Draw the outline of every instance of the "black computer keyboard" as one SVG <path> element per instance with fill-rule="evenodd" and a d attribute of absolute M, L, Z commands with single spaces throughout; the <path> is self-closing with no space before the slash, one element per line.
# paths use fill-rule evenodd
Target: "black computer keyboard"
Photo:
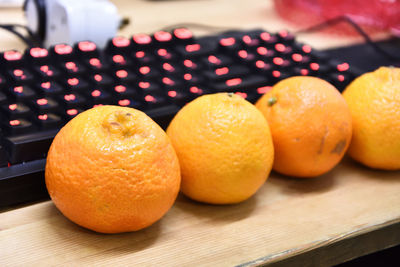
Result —
<path fill-rule="evenodd" d="M 80 42 L 73 46 L 59 44 L 47 50 L 37 47 L 28 49 L 23 53 L 12 51 L 0 52 L 0 107 L 1 125 L 0 154 L 0 207 L 48 197 L 44 182 L 45 157 L 53 138 L 61 127 L 72 118 L 81 112 L 94 106 L 108 104 L 133 107 L 144 111 L 164 128 L 180 108 L 184 104 L 201 95 L 210 93 L 227 91 L 239 94 L 253 103 L 275 83 L 287 77 L 297 75 L 310 75 L 320 77 L 330 82 L 341 90 L 359 74 L 348 63 L 335 61 L 322 52 L 315 51 L 308 45 L 297 42 L 292 34 L 284 31 L 274 34 L 261 30 L 232 31 L 195 38 L 188 29 L 181 28 L 168 32 L 161 31 L 150 35 L 139 34 L 129 38 L 117 37 L 109 41 L 105 49 L 99 50 L 93 42 Z"/>

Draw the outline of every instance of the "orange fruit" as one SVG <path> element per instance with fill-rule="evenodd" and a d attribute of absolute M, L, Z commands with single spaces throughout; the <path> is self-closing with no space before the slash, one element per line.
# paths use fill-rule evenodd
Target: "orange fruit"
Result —
<path fill-rule="evenodd" d="M 171 140 L 179 159 L 182 174 L 181 191 L 190 198 L 202 202 L 214 204 L 229 204 L 244 201 L 250 197 L 264 184 L 271 170 L 273 158 L 273 146 L 268 124 L 260 112 L 250 103 L 241 97 L 231 93 L 216 93 L 218 94 L 205 95 L 197 98 L 182 108 L 172 120 L 167 129 L 167 133 Z"/>
<path fill-rule="evenodd" d="M 271 90 L 265 94 L 257 101 L 256 106 L 265 116 L 270 126 L 275 150 L 274 170 L 283 174 L 296 177 L 314 177 L 324 174 L 337 165 L 344 155 L 351 139 L 352 129 L 350 112 L 343 97 L 333 85 L 319 78 L 302 76 L 284 79 L 273 86 Z"/>
<path fill-rule="evenodd" d="M 139 230 L 152 224 L 163 216 L 170 208 L 176 199 L 180 184 L 180 172 L 178 159 L 168 137 L 162 129 L 143 112 L 131 108 L 114 106 L 101 106 L 86 111 L 80 114 L 67 123 L 58 133 L 52 143 L 48 153 L 45 171 L 45 180 L 48 191 L 56 207 L 70 220 L 82 226 L 95 231 L 105 233 L 115 233 Z"/>
<path fill-rule="evenodd" d="M 343 95 L 347 102 L 352 115 L 353 125 L 353 137 L 348 151 L 350 156 L 357 161 L 372 168 L 388 170 L 400 170 L 400 68 L 388 67 L 382 67 L 372 72 L 363 74 L 354 80 L 344 91 Z"/>

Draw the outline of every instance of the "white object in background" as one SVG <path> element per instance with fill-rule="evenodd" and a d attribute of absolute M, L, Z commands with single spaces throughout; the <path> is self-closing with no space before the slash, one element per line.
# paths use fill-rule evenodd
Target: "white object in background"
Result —
<path fill-rule="evenodd" d="M 45 14 L 46 18 L 44 28 L 44 44 L 46 48 L 56 44 L 63 43 L 72 45 L 77 42 L 82 41 L 91 41 L 97 44 L 100 48 L 104 47 L 109 39 L 116 36 L 120 23 L 121 19 L 117 12 L 116 6 L 107 0 L 42 0 L 45 5 Z M 40 26 L 40 12 L 34 0 L 28 0 L 26 4 L 25 11 L 26 17 L 28 22 L 28 26 L 33 32 L 37 32 Z"/>
<path fill-rule="evenodd" d="M 22 7 L 24 0 L 0 0 L 0 8 L 15 7 Z"/>

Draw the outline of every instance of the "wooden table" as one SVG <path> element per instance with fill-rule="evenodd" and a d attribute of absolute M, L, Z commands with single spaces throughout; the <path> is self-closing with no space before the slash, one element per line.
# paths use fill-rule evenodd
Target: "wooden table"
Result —
<path fill-rule="evenodd" d="M 252 266 L 267 264 L 278 266 L 321 266 L 335 264 L 395 245 L 400 243 L 400 172 L 371 171 L 347 158 L 332 171 L 316 179 L 294 179 L 272 173 L 270 178 L 254 197 L 238 205 L 222 206 L 207 205 L 194 202 L 180 195 L 175 204 L 165 217 L 150 227 L 138 232 L 114 235 L 98 234 L 75 225 L 63 216 L 49 200 L 20 208 L 9 207 L 0 211 L 0 266 L 90 265 L 103 266 L 133 265 L 142 266 L 231 266 L 235 265 Z M 131 17 L 131 24 L 120 33 L 129 37 L 134 32 L 153 32 L 165 26 L 180 23 L 200 23 L 222 27 L 249 28 L 261 27 L 273 31 L 285 28 L 294 29 L 292 25 L 286 24 L 274 13 L 271 2 L 258 0 L 241 1 L 237 0 L 194 0 L 190 1 L 115 1 L 122 15 Z M 359 42 L 360 38 L 339 38 L 313 34 L 298 37 L 317 48 L 321 48 Z M 7 33 L 0 32 L 0 50 L 16 48 L 21 50 L 25 47 L 20 41 Z M 20 10 L 0 10 L 0 23 L 11 22 L 21 23 L 23 18 Z M 196 33 L 202 34 L 200 30 L 194 29 Z"/>

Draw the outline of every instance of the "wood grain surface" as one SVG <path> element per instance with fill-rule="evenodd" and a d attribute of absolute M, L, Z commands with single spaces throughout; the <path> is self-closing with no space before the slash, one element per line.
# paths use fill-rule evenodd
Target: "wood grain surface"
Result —
<path fill-rule="evenodd" d="M 232 266 L 236 265 L 255 266 L 268 263 L 275 264 L 303 255 L 303 258 L 296 258 L 307 266 L 317 266 L 334 264 L 400 243 L 400 172 L 386 172 L 367 169 L 347 159 L 332 171 L 316 179 L 296 179 L 278 175 L 274 173 L 254 197 L 240 204 L 224 206 L 205 205 L 190 200 L 180 195 L 175 204 L 165 217 L 150 227 L 137 232 L 113 235 L 98 234 L 75 225 L 63 216 L 50 201 L 6 212 L 0 213 L 0 266 L 47 266 L 51 265 L 72 266 L 127 266 Z"/>

